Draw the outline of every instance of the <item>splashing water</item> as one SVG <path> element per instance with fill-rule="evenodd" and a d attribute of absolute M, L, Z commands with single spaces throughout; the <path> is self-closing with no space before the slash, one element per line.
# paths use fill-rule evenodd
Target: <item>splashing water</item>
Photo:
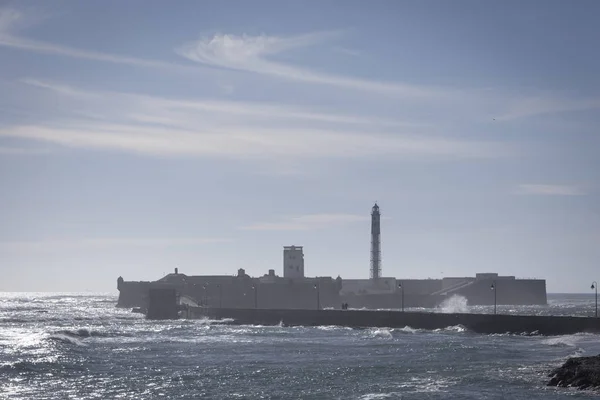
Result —
<path fill-rule="evenodd" d="M 462 296 L 458 295 L 454 295 L 442 302 L 439 307 L 439 311 L 443 313 L 468 313 L 468 302 L 466 298 Z"/>

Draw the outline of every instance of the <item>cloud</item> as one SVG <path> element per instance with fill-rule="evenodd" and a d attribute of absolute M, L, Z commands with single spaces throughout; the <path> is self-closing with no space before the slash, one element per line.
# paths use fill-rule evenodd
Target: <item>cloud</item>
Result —
<path fill-rule="evenodd" d="M 189 112 L 200 111 L 213 113 L 234 114 L 255 117 L 267 117 L 271 119 L 300 119 L 339 124 L 355 124 L 418 127 L 427 126 L 425 124 L 386 119 L 343 114 L 322 113 L 297 107 L 284 106 L 277 104 L 258 102 L 253 103 L 234 101 L 197 100 L 181 99 L 172 99 L 152 96 L 115 92 L 92 92 L 79 89 L 63 84 L 30 78 L 23 78 L 20 82 L 32 86 L 50 90 L 59 94 L 82 98 L 110 100 L 137 104 L 153 110 L 151 114 L 145 117 L 151 119 L 146 122 L 157 122 L 151 120 L 164 109 L 181 109 Z"/>
<path fill-rule="evenodd" d="M 230 242 L 232 240 L 221 238 L 198 237 L 184 238 L 126 238 L 104 237 L 105 238 L 81 239 L 54 239 L 34 241 L 6 241 L 0 242 L 0 250 L 7 251 L 57 251 L 74 250 L 113 249 L 117 247 L 167 247 L 190 246 L 224 243 Z"/>
<path fill-rule="evenodd" d="M 259 223 L 239 228 L 243 230 L 264 231 L 291 231 L 306 230 L 323 229 L 335 226 L 343 225 L 351 223 L 369 221 L 371 218 L 367 215 L 345 214 L 311 214 L 299 216 L 282 218 L 282 221 Z"/>
<path fill-rule="evenodd" d="M 4 147 L 0 146 L 0 155 L 29 155 L 46 154 L 50 152 L 50 149 L 38 148 L 30 148 L 8 147 Z"/>
<path fill-rule="evenodd" d="M 188 59 L 202 64 L 224 68 L 256 73 L 296 81 L 306 82 L 374 92 L 413 97 L 432 97 L 449 96 L 449 92 L 436 89 L 406 84 L 368 80 L 323 73 L 270 60 L 268 57 L 288 50 L 315 45 L 338 35 L 338 33 L 325 32 L 286 37 L 259 35 L 261 36 L 217 34 L 184 44 L 175 50 L 178 54 Z"/>
<path fill-rule="evenodd" d="M 298 82 L 305 82 L 403 97 L 412 102 L 418 99 L 426 100 L 429 106 L 441 106 L 433 114 L 439 118 L 450 105 L 462 104 L 462 109 L 452 106 L 450 115 L 455 119 L 461 115 L 471 119 L 475 112 L 500 121 L 534 116 L 538 115 L 600 108 L 600 98 L 571 98 L 551 95 L 516 96 L 501 90 L 485 90 L 441 88 L 392 82 L 385 82 L 325 73 L 276 61 L 274 57 L 285 51 L 318 45 L 341 36 L 341 32 L 319 32 L 287 37 L 261 35 L 257 36 L 217 34 L 184 44 L 176 49 L 176 53 L 200 64 L 214 68 L 251 72 Z M 159 69 L 177 72 L 202 72 L 201 65 L 186 65 L 159 60 L 100 52 L 29 39 L 15 32 L 36 23 L 43 18 L 29 11 L 25 14 L 15 9 L 0 8 L 0 46 L 9 47 L 34 52 L 138 67 Z M 216 81 L 219 91 L 229 96 L 235 88 L 232 84 Z M 337 46 L 332 50 L 350 55 L 356 55 L 356 50 Z"/>
<path fill-rule="evenodd" d="M 525 195 L 532 195 L 555 196 L 579 196 L 587 194 L 581 187 L 570 185 L 560 185 L 538 184 L 520 184 L 518 188 L 518 193 Z"/>
<path fill-rule="evenodd" d="M 510 106 L 506 112 L 496 117 L 496 120 L 510 120 L 548 114 L 555 114 L 574 111 L 582 111 L 600 108 L 600 98 L 582 98 L 578 99 L 563 97 L 559 97 L 552 95 L 532 96 L 519 98 L 515 100 L 510 101 Z"/>
<path fill-rule="evenodd" d="M 358 57 L 361 56 L 362 53 L 360 51 L 343 47 L 336 46 L 333 49 L 335 52 L 354 57 Z"/>
<path fill-rule="evenodd" d="M 35 125 L 19 125 L 0 128 L 0 136 L 49 142 L 69 147 L 125 151 L 155 156 L 207 156 L 249 159 L 345 158 L 379 156 L 430 157 L 445 159 L 501 157 L 507 155 L 508 149 L 497 143 L 459 140 L 415 132 L 406 128 L 400 129 L 401 123 L 353 115 L 321 113 L 289 106 L 255 103 L 170 99 L 125 93 L 89 92 L 63 85 L 28 79 L 24 83 L 47 90 L 61 96 L 61 109 L 48 115 L 49 121 Z M 105 116 L 101 119 L 82 117 L 82 112 L 90 109 Z M 56 102 L 56 96 L 48 98 L 48 108 Z M 41 94 L 36 101 L 43 101 Z"/>
<path fill-rule="evenodd" d="M 0 37 L 7 32 L 13 30 L 18 23 L 22 20 L 22 14 L 18 11 L 14 9 L 10 8 L 2 8 L 0 11 Z"/>
<path fill-rule="evenodd" d="M 369 134 L 303 129 L 288 129 L 285 133 L 278 129 L 241 126 L 232 126 L 219 129 L 176 130 L 161 128 L 130 125 L 82 124 L 78 127 L 70 126 L 49 127 L 39 125 L 19 126 L 0 129 L 0 136 L 37 140 L 74 148 L 85 148 L 123 151 L 156 156 L 216 156 L 240 159 L 265 159 L 283 157 L 319 158 L 326 157 L 348 158 L 378 156 L 426 156 L 458 158 L 489 158 L 503 155 L 493 145 L 474 142 L 464 142 L 441 139 L 422 138 L 417 136 L 386 135 L 377 133 Z"/>
<path fill-rule="evenodd" d="M 594 109 L 600 108 L 600 98 L 580 98 L 549 94 L 522 96 L 509 93 L 505 90 L 490 89 L 486 90 L 444 88 L 371 80 L 325 73 L 276 61 L 274 57 L 285 51 L 319 45 L 341 36 L 342 32 L 318 32 L 286 37 L 262 35 L 257 36 L 217 34 L 184 44 L 174 50 L 180 55 L 205 66 L 249 72 L 300 82 L 305 82 L 403 97 L 412 102 L 418 99 L 426 100 L 429 106 L 441 106 L 434 114 L 439 118 L 450 105 L 461 104 L 463 108 L 451 107 L 451 118 L 473 118 L 474 113 L 501 121 L 505 121 L 539 115 Z M 10 8 L 0 8 L 0 45 L 32 52 L 147 68 L 160 69 L 178 72 L 202 72 L 201 65 L 186 65 L 159 60 L 80 49 L 53 43 L 29 39 L 16 32 L 48 17 L 38 15 L 30 10 L 26 13 Z M 231 83 L 216 82 L 221 92 L 229 96 L 235 88 Z M 335 51 L 354 56 L 358 54 L 356 50 L 338 46 L 331 48 Z"/>
<path fill-rule="evenodd" d="M 58 55 L 76 58 L 142 67 L 168 69 L 179 71 L 198 71 L 198 67 L 192 67 L 184 65 L 155 60 L 99 52 L 69 47 L 41 41 L 31 40 L 14 34 L 15 27 L 25 23 L 24 15 L 18 11 L 4 8 L 6 9 L 0 9 L 0 46 L 9 47 L 40 53 Z"/>
<path fill-rule="evenodd" d="M 93 60 L 119 64 L 123 64 L 143 67 L 168 69 L 184 71 L 193 71 L 197 69 L 177 64 L 154 60 L 98 52 L 79 49 L 32 40 L 6 35 L 0 35 L 0 46 L 11 47 L 41 53 L 66 56 L 76 58 Z"/>

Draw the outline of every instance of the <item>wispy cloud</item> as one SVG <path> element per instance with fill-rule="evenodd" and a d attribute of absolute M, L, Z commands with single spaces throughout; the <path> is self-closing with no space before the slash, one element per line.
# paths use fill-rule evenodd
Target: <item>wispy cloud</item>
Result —
<path fill-rule="evenodd" d="M 399 128 L 401 123 L 373 118 L 340 114 L 325 114 L 288 106 L 255 103 L 223 102 L 170 99 L 122 93 L 88 92 L 70 87 L 27 79 L 26 84 L 49 90 L 63 96 L 61 112 L 68 110 L 66 115 L 50 115 L 51 120 L 41 125 L 25 125 L 0 128 L 0 135 L 49 142 L 71 147 L 108 149 L 162 156 L 180 155 L 270 159 L 388 156 L 454 158 L 486 158 L 506 155 L 508 149 L 497 143 L 459 140 L 436 135 L 429 135 L 406 128 Z M 107 116 L 102 119 L 82 119 L 80 112 L 91 109 Z M 47 101 L 56 102 L 54 96 Z"/>
<path fill-rule="evenodd" d="M 22 13 L 13 9 L 0 8 L 0 46 L 9 47 L 40 53 L 57 55 L 76 58 L 93 60 L 97 61 L 143 67 L 154 68 L 170 69 L 178 71 L 198 71 L 198 68 L 179 64 L 115 54 L 105 53 L 59 45 L 42 41 L 32 40 L 22 36 L 15 34 L 15 27 L 25 22 L 25 18 Z"/>
<path fill-rule="evenodd" d="M 355 57 L 361 56 L 362 53 L 360 51 L 343 47 L 337 46 L 332 49 L 335 51 L 335 52 L 350 56 Z"/>
<path fill-rule="evenodd" d="M 235 101 L 195 100 L 183 99 L 174 99 L 136 94 L 116 92 L 87 91 L 58 83 L 29 78 L 22 78 L 21 82 L 28 85 L 50 90 L 67 96 L 91 99 L 116 100 L 153 110 L 147 117 L 156 118 L 160 111 L 165 109 L 169 110 L 176 109 L 205 112 L 242 115 L 250 117 L 267 117 L 271 119 L 289 119 L 310 120 L 338 124 L 355 124 L 414 127 L 426 125 L 421 123 L 407 122 L 373 117 L 319 112 L 301 108 L 263 102 L 256 102 L 252 103 Z"/>
<path fill-rule="evenodd" d="M 511 120 L 541 115 L 562 113 L 566 112 L 592 110 L 600 108 L 600 98 L 576 98 L 560 97 L 550 94 L 544 95 L 518 98 L 509 102 L 509 106 L 507 111 L 496 117 L 497 121 L 507 120 Z"/>
<path fill-rule="evenodd" d="M 342 32 L 318 32 L 286 37 L 263 35 L 258 36 L 217 34 L 184 44 L 176 49 L 176 53 L 202 65 L 192 65 L 71 47 L 59 44 L 30 39 L 18 32 L 23 28 L 40 20 L 36 15 L 9 8 L 0 8 L 0 46 L 9 47 L 37 53 L 147 68 L 168 70 L 176 72 L 207 72 L 206 67 L 250 72 L 291 81 L 303 82 L 390 95 L 410 101 L 421 99 L 429 106 L 439 105 L 442 112 L 451 105 L 452 115 L 463 115 L 472 119 L 473 110 L 500 121 L 534 116 L 600 108 L 600 98 L 580 98 L 549 94 L 522 96 L 495 90 L 484 90 L 433 87 L 396 82 L 386 82 L 339 75 L 284 63 L 276 60 L 277 55 L 283 52 L 305 47 L 321 45 L 341 36 Z M 230 83 L 215 82 L 223 94 L 231 94 L 234 88 Z M 358 54 L 356 50 L 340 46 L 332 47 L 334 51 L 354 56 Z M 455 105 L 462 104 L 462 108 Z"/>
<path fill-rule="evenodd" d="M 0 146 L 0 155 L 26 155 L 45 154 L 50 152 L 50 149 L 38 148 L 30 148 L 10 147 L 6 147 Z"/>
<path fill-rule="evenodd" d="M 525 195 L 532 195 L 555 196 L 579 196 L 587 194 L 581 187 L 573 185 L 562 185 L 540 184 L 519 184 L 517 193 Z"/>
<path fill-rule="evenodd" d="M 375 81 L 318 72 L 305 68 L 298 67 L 269 59 L 279 53 L 296 48 L 311 46 L 339 35 L 338 33 L 325 32 L 286 37 L 262 35 L 258 36 L 218 34 L 185 44 L 176 49 L 177 53 L 190 60 L 207 65 L 250 72 L 298 81 L 362 90 L 367 91 L 413 97 L 432 97 L 449 96 L 450 92 L 427 87 L 391 82 Z"/>
<path fill-rule="evenodd" d="M 0 8 L 0 37 L 10 31 L 14 29 L 15 25 L 22 21 L 22 14 L 15 9 L 9 8 Z"/>
<path fill-rule="evenodd" d="M 187 130 L 128 125 L 90 124 L 82 121 L 76 125 L 51 127 L 36 125 L 11 127 L 0 130 L 0 136 L 38 140 L 78 148 L 117 150 L 157 156 L 216 156 L 243 159 L 264 159 L 284 157 L 320 158 L 327 157 L 348 158 L 378 156 L 423 156 L 448 158 L 486 158 L 506 155 L 505 151 L 496 145 L 474 142 L 465 142 L 441 139 L 423 138 L 419 136 L 372 134 L 303 129 L 289 129 L 282 134 L 281 129 L 240 126 Z"/>
<path fill-rule="evenodd" d="M 205 237 L 173 238 L 130 238 L 104 237 L 102 238 L 78 239 L 54 239 L 30 241 L 6 241 L 0 242 L 0 250 L 5 251 L 46 251 L 83 250 L 103 249 L 121 247 L 169 247 L 192 246 L 208 244 L 214 244 L 230 242 L 230 239 Z"/>
<path fill-rule="evenodd" d="M 290 231 L 307 230 L 322 229 L 352 223 L 368 221 L 371 218 L 367 215 L 345 214 L 311 214 L 306 215 L 282 218 L 280 221 L 259 223 L 239 228 L 243 230 L 268 231 Z"/>

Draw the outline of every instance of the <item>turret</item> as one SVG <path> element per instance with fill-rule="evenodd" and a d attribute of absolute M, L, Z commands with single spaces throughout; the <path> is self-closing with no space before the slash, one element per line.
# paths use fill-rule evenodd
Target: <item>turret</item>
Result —
<path fill-rule="evenodd" d="M 283 274 L 284 278 L 300 279 L 304 277 L 304 265 L 303 246 L 285 246 L 283 254 L 284 257 L 283 268 L 284 269 Z"/>

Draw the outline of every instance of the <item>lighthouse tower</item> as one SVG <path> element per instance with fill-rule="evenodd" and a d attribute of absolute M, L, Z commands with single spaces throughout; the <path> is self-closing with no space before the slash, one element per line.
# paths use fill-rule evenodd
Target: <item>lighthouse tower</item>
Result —
<path fill-rule="evenodd" d="M 381 275 L 381 252 L 380 229 L 380 214 L 379 207 L 376 202 L 372 209 L 371 218 L 371 255 L 370 278 L 375 281 L 378 280 Z"/>

